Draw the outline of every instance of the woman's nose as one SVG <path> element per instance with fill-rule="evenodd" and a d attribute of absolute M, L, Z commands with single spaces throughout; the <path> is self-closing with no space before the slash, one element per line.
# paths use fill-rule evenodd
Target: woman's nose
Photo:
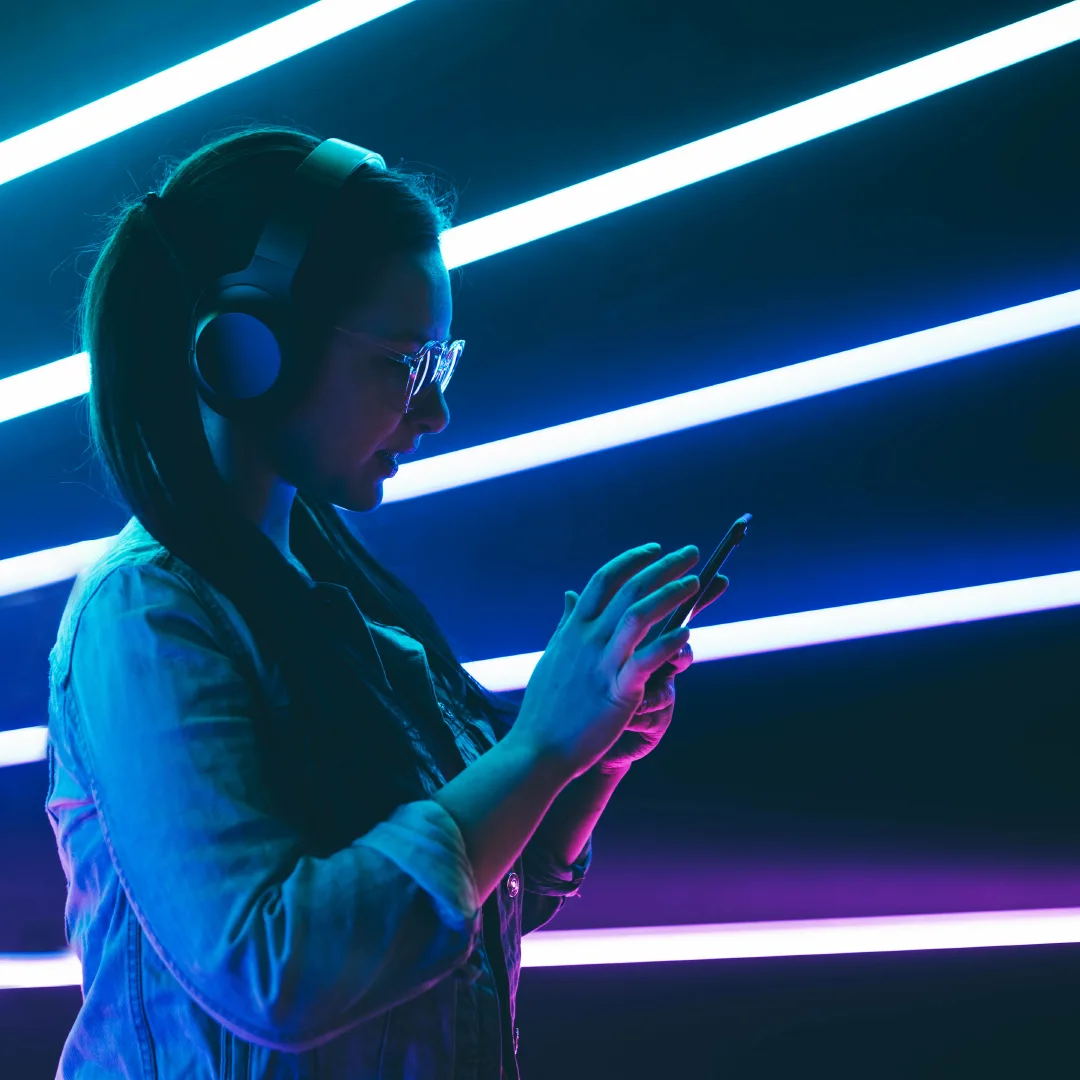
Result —
<path fill-rule="evenodd" d="M 419 398 L 415 398 L 410 406 L 409 416 L 418 430 L 424 433 L 438 433 L 445 429 L 450 419 L 450 413 L 440 386 L 433 384 Z"/>

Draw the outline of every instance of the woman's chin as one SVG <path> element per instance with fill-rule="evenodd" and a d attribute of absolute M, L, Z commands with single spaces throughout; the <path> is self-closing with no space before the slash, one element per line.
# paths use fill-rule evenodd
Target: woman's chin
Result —
<path fill-rule="evenodd" d="M 383 500 L 383 478 L 374 479 L 364 478 L 359 482 L 351 485 L 348 491 L 344 493 L 344 501 L 335 501 L 337 505 L 343 509 L 353 512 L 362 513 L 369 512 L 377 508 Z"/>
<path fill-rule="evenodd" d="M 386 474 L 370 468 L 363 468 L 348 472 L 342 472 L 317 484 L 299 484 L 298 490 L 321 501 L 330 503 L 346 511 L 361 513 L 368 512 L 378 507 L 383 500 L 383 484 Z"/>

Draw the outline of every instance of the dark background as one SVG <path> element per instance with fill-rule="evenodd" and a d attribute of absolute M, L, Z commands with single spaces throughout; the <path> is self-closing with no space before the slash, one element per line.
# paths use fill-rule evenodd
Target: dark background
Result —
<path fill-rule="evenodd" d="M 455 273 L 455 332 L 470 344 L 449 396 L 454 423 L 420 452 L 437 453 L 705 385 L 1078 287 L 1080 53 L 1074 45 L 705 182 L 478 263 Z M 1078 612 L 1069 610 L 695 666 L 680 682 L 680 709 L 666 743 L 624 783 L 598 830 L 592 879 L 553 928 L 1080 905 Z M 731 562 L 732 590 L 703 621 L 738 619 L 1080 568 L 1080 336 L 1074 331 L 687 432 L 382 509 L 355 524 L 379 555 L 419 591 L 466 660 L 542 648 L 561 613 L 562 596 L 620 550 L 648 541 L 709 548 L 736 513 L 754 511 L 753 533 Z M 421 0 L 336 40 L 0 188 L 0 378 L 74 352 L 73 310 L 109 213 L 215 132 L 251 120 L 294 123 L 435 171 L 459 190 L 462 222 L 725 128 L 1037 12 L 1049 4 L 985 0 L 724 4 L 598 0 Z M 1080 990 L 1076 946 L 918 954 L 537 970 L 522 974 L 521 1059 L 526 1076 L 949 1077 L 1075 1076 Z M 74 3 L 45 0 L 5 11 L 0 29 L 0 140 L 284 14 L 294 5 L 273 0 Z M 71 401 L 0 426 L 0 558 L 115 532 L 125 521 L 89 462 L 84 404 Z M 0 770 L 0 953 L 62 949 L 64 881 L 44 812 L 45 764 Z M 69 584 L 0 600 L 0 728 L 45 723 L 48 655 Z M 0 991 L 0 1075 L 50 1078 L 80 995 L 67 989 Z"/>

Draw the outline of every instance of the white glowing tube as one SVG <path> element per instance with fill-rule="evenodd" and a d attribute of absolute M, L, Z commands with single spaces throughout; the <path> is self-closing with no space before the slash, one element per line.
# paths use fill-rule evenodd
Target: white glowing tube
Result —
<path fill-rule="evenodd" d="M 48 730 L 46 726 L 42 725 L 0 731 L 0 767 L 23 764 L 45 759 Z"/>
<path fill-rule="evenodd" d="M 458 487 L 734 417 L 880 379 L 1080 325 L 1080 289 L 1039 300 L 695 390 L 428 458 L 402 467 L 397 477 L 384 485 L 384 504 Z"/>
<path fill-rule="evenodd" d="M 813 139 L 1071 43 L 1080 37 L 1080 2 L 1074 1 L 697 141 L 460 227 L 446 236 L 446 259 L 456 266 L 601 216 Z M 0 143 L 0 184 L 16 178 L 320 44 L 406 4 L 412 0 L 322 0 L 206 52 Z"/>
<path fill-rule="evenodd" d="M 697 662 L 702 662 L 1021 614 L 1080 605 L 1080 571 L 1056 574 L 721 624 L 692 629 L 690 641 Z M 464 665 L 479 682 L 495 692 L 524 688 L 542 653 L 536 652 L 471 662 Z"/>
<path fill-rule="evenodd" d="M 742 656 L 1069 607 L 1080 605 L 1080 571 L 1056 574 L 714 625 L 692 629 L 690 641 L 698 663 Z M 463 665 L 475 679 L 492 691 L 510 691 L 525 687 L 542 653 L 534 652 L 468 662 Z M 44 733 L 45 729 L 30 728 L 14 733 L 12 746 L 28 747 L 40 738 L 40 757 L 44 757 Z M 0 765 L 14 763 L 4 761 L 4 734 L 0 732 Z"/>
<path fill-rule="evenodd" d="M 700 140 L 448 230 L 440 239 L 447 267 L 457 267 L 602 216 L 775 153 L 1080 39 L 1080 0 L 1075 1 Z M 56 385 L 56 397 L 28 407 L 4 404 L 6 380 L 0 380 L 0 421 L 85 392 L 86 378 L 75 364 L 75 370 Z M 60 124 L 84 111 L 79 110 L 0 144 L 0 182 L 73 151 L 68 149 L 6 176 L 11 145 L 22 139 L 47 138 L 50 124 Z M 330 3 L 325 0 L 254 33 L 261 33 Z M 145 81 L 118 93 L 125 95 L 152 80 Z M 385 0 L 382 11 L 402 4 Z M 107 98 L 83 108 L 96 110 Z M 152 78 L 164 78 L 184 65 Z M 73 149 L 98 141 L 93 137 Z"/>
<path fill-rule="evenodd" d="M 413 0 L 322 0 L 181 63 L 31 129 L 0 142 L 0 185 L 19 177 L 298 54 L 411 2 Z"/>
<path fill-rule="evenodd" d="M 831 955 L 1080 943 L 1080 908 L 1063 908 L 738 923 L 535 932 L 522 939 L 522 968 Z M 0 989 L 80 985 L 82 967 L 70 951 L 50 954 L 0 954 Z"/>
<path fill-rule="evenodd" d="M 99 539 L 83 541 L 0 560 L 0 596 L 11 595 L 73 578 L 85 567 L 97 559 L 115 541 L 115 537 L 106 537 Z"/>
<path fill-rule="evenodd" d="M 90 387 L 89 355 L 83 352 L 4 378 L 0 380 L 0 422 L 8 420 L 86 394 Z"/>
<path fill-rule="evenodd" d="M 849 954 L 1080 943 L 1080 908 L 1054 909 L 844 918 L 748 923 L 537 932 L 522 939 L 522 967 L 541 967 Z"/>
<path fill-rule="evenodd" d="M 707 387 L 406 464 L 384 490 L 385 504 L 462 486 L 815 396 L 1080 326 L 1080 289 Z M 84 393 L 90 382 L 85 352 L 41 368 L 0 380 L 0 421 Z M 3 577 L 0 569 L 0 592 L 3 596 Z"/>
<path fill-rule="evenodd" d="M 0 954 L 0 989 L 61 987 L 81 985 L 82 968 L 78 958 L 68 950 L 62 952 L 38 954 L 30 953 Z"/>
<path fill-rule="evenodd" d="M 461 226 L 444 235 L 443 252 L 448 266 L 459 266 L 566 229 L 763 158 L 951 88 L 1080 39 L 1080 2 L 1074 1 L 718 133 Z"/>

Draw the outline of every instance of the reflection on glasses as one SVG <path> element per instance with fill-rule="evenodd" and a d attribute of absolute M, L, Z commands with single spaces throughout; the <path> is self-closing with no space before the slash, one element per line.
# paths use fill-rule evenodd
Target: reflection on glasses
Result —
<path fill-rule="evenodd" d="M 405 354 L 392 349 L 377 339 L 365 334 L 336 326 L 332 328 L 350 338 L 364 341 L 367 345 L 387 358 L 407 366 L 409 370 L 403 412 L 409 413 L 413 400 L 437 383 L 441 392 L 445 392 L 465 345 L 465 340 L 431 340 L 415 353 Z"/>

